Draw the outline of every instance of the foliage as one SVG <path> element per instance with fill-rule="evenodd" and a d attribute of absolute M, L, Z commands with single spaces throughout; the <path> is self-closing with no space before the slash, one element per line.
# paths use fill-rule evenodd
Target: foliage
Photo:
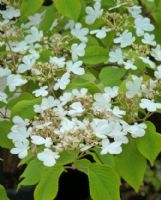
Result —
<path fill-rule="evenodd" d="M 79 170 L 88 176 L 91 196 L 92 200 L 120 200 L 120 186 L 122 177 L 137 193 L 144 180 L 145 173 L 147 183 L 152 175 L 149 169 L 149 163 L 152 167 L 161 151 L 161 135 L 157 132 L 153 123 L 149 121 L 149 117 L 155 113 L 161 113 L 161 46 L 160 21 L 161 3 L 157 0 L 122 0 L 118 1 L 96 0 L 54 0 L 51 5 L 46 6 L 42 0 L 29 0 L 15 1 L 1 0 L 0 5 L 0 147 L 10 149 L 11 154 L 17 154 L 21 160 L 20 165 L 27 164 L 25 170 L 22 174 L 18 189 L 22 186 L 36 185 L 34 196 L 35 200 L 51 200 L 57 195 L 59 178 L 67 169 Z M 8 198 L 2 186 L 0 186 L 0 195 L 2 199 L 7 200 Z M 157 180 L 153 177 L 152 184 L 159 188 Z M 93 162 L 87 159 L 88 155 L 92 156 Z"/>

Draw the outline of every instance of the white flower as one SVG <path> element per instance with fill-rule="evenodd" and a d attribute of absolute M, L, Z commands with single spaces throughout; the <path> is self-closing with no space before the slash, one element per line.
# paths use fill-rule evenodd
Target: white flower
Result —
<path fill-rule="evenodd" d="M 84 68 L 81 67 L 83 63 L 82 61 L 72 62 L 73 61 L 69 61 L 66 63 L 67 69 L 68 70 L 66 71 L 71 72 L 77 75 L 83 75 L 85 72 Z"/>
<path fill-rule="evenodd" d="M 57 152 L 53 152 L 53 151 L 47 148 L 45 148 L 44 151 L 43 151 L 39 153 L 38 154 L 37 156 L 40 161 L 42 161 L 45 166 L 51 167 L 55 165 L 56 164 L 56 160 L 60 157 L 59 156 Z"/>
<path fill-rule="evenodd" d="M 155 69 L 156 66 L 154 62 L 149 59 L 149 57 L 139 57 L 144 63 L 149 65 L 150 68 Z"/>
<path fill-rule="evenodd" d="M 134 138 L 141 137 L 145 135 L 145 129 L 147 128 L 146 124 L 143 123 L 139 124 L 135 123 L 134 125 L 129 125 L 129 127 L 127 129 L 128 132 L 131 133 L 132 137 Z"/>
<path fill-rule="evenodd" d="M 84 109 L 81 103 L 79 102 L 75 102 L 70 105 L 70 110 L 68 111 L 68 115 L 69 115 L 73 117 L 77 116 L 81 116 L 81 115 L 84 111 Z"/>
<path fill-rule="evenodd" d="M 16 52 L 23 53 L 30 48 L 29 44 L 28 43 L 24 41 L 19 41 L 21 42 L 9 42 L 10 47 L 8 46 L 7 44 L 7 48 L 6 46 L 7 50 L 10 48 L 11 48 L 13 52 L 14 52 L 18 53 Z"/>
<path fill-rule="evenodd" d="M 135 97 L 136 96 L 141 96 L 142 91 L 141 90 L 142 80 L 143 79 L 136 76 L 132 76 L 132 81 L 127 81 L 126 85 L 127 91 L 126 93 L 126 97 L 130 99 L 131 98 Z"/>
<path fill-rule="evenodd" d="M 12 122 L 13 120 L 14 126 L 15 128 L 15 124 L 17 127 L 25 127 L 29 125 L 29 120 L 27 119 L 23 119 L 19 116 L 14 116 Z"/>
<path fill-rule="evenodd" d="M 1 68 L 0 66 L 0 78 L 3 77 L 9 76 L 11 73 L 10 68 L 9 70 L 6 66 L 6 68 Z"/>
<path fill-rule="evenodd" d="M 106 94 L 107 93 L 102 94 L 100 93 L 96 93 L 95 95 L 94 93 L 94 98 L 95 102 L 93 104 L 93 109 L 97 111 L 103 111 L 101 112 L 108 111 L 111 109 L 111 98 L 110 98 L 108 93 Z"/>
<path fill-rule="evenodd" d="M 30 50 L 31 54 L 27 55 L 24 56 L 22 60 L 23 62 L 23 64 L 20 64 L 18 67 L 18 73 L 22 73 L 26 72 L 26 71 L 31 69 L 35 63 L 36 61 L 39 57 L 39 53 L 38 53 L 34 50 Z"/>
<path fill-rule="evenodd" d="M 157 79 L 161 79 L 161 66 L 160 64 L 157 68 L 157 71 L 154 72 L 154 74 Z"/>
<path fill-rule="evenodd" d="M 121 48 L 122 48 L 132 45 L 135 40 L 135 37 L 132 36 L 132 33 L 127 30 L 125 30 L 120 36 L 114 39 L 114 43 L 120 43 Z"/>
<path fill-rule="evenodd" d="M 144 84 L 142 84 L 142 91 L 145 95 L 147 99 L 148 98 L 152 99 L 154 95 L 154 91 L 157 85 L 157 80 L 153 80 L 151 79 Z"/>
<path fill-rule="evenodd" d="M 70 120 L 69 119 L 64 117 L 61 122 L 61 126 L 59 132 L 62 134 L 67 133 L 74 130 L 75 126 L 76 125 L 74 121 Z"/>
<path fill-rule="evenodd" d="M 10 133 L 8 134 L 8 138 L 12 140 L 13 140 L 13 142 L 21 141 L 22 142 L 27 140 L 27 139 L 30 135 L 32 130 L 31 128 L 27 129 L 26 127 L 14 126 L 13 126 Z"/>
<path fill-rule="evenodd" d="M 115 154 L 120 154 L 122 151 L 121 144 L 123 144 L 119 141 L 114 142 L 110 143 L 108 139 L 103 139 L 102 142 L 102 149 L 101 154 L 108 154 L 106 153 Z"/>
<path fill-rule="evenodd" d="M 17 74 L 12 74 L 8 76 L 7 79 L 7 84 L 9 88 L 9 89 L 11 92 L 15 91 L 15 90 L 17 86 L 21 86 L 27 83 L 27 80 L 23 79 L 21 75 Z"/>
<path fill-rule="evenodd" d="M 44 12 L 40 13 L 37 13 L 33 15 L 28 17 L 29 22 L 26 23 L 21 25 L 22 28 L 24 28 L 28 29 L 33 26 L 34 26 L 38 27 L 42 19 L 42 17 L 44 14 Z"/>
<path fill-rule="evenodd" d="M 50 96 L 46 98 L 43 98 L 41 105 L 34 105 L 34 110 L 36 113 L 40 113 L 44 111 L 52 108 L 56 106 L 58 102 L 56 102 L 58 101 L 53 98 L 55 97 Z"/>
<path fill-rule="evenodd" d="M 154 112 L 158 109 L 161 109 L 161 103 L 156 103 L 152 100 L 146 99 L 141 99 L 141 100 L 140 104 L 139 104 L 141 108 L 146 109 L 150 112 Z"/>
<path fill-rule="evenodd" d="M 72 92 L 73 95 L 78 98 L 85 97 L 87 95 L 88 91 L 88 89 L 86 88 L 81 88 L 80 90 L 77 89 L 73 89 Z"/>
<path fill-rule="evenodd" d="M 94 98 L 95 102 L 93 104 L 93 109 L 96 111 L 102 111 L 102 112 L 106 110 L 107 112 L 107 110 L 109 111 L 111 107 L 111 98 L 108 94 L 108 92 L 104 93 L 96 93 L 94 94 Z"/>
<path fill-rule="evenodd" d="M 7 94 L 1 91 L 0 92 L 0 102 L 7 103 L 7 96 L 8 98 Z"/>
<path fill-rule="evenodd" d="M 93 131 L 93 132 L 97 137 L 102 139 L 107 138 L 107 137 L 111 130 L 111 126 L 109 125 L 107 120 L 103 119 L 95 119 L 90 123 L 92 124 L 90 124 Z"/>
<path fill-rule="evenodd" d="M 78 57 L 81 57 L 85 55 L 85 51 L 86 45 L 87 44 L 83 43 L 78 44 L 74 43 L 71 47 L 72 59 L 74 62 L 78 61 Z"/>
<path fill-rule="evenodd" d="M 150 19 L 146 17 L 144 17 L 140 15 L 138 15 L 135 19 L 135 23 L 136 33 L 138 37 L 141 36 L 143 36 L 145 31 L 150 32 L 154 30 L 154 26 L 150 23 Z"/>
<path fill-rule="evenodd" d="M 131 15 L 135 18 L 139 16 L 138 15 L 142 14 L 141 13 L 141 6 L 132 6 L 134 7 L 129 7 L 128 10 Z"/>
<path fill-rule="evenodd" d="M 71 33 L 71 34 L 77 38 L 81 41 L 83 42 L 87 42 L 88 40 L 87 35 L 89 31 L 89 29 L 87 28 L 82 28 L 82 24 L 80 23 L 76 23 L 74 28 L 72 28 Z"/>
<path fill-rule="evenodd" d="M 104 88 L 105 94 L 107 94 L 108 97 L 113 98 L 117 96 L 118 94 L 119 87 L 117 86 L 113 86 L 115 87 L 106 87 Z"/>
<path fill-rule="evenodd" d="M 14 18 L 16 18 L 20 16 L 20 10 L 18 9 L 12 8 L 14 7 L 10 7 L 5 10 L 1 10 L 0 13 L 4 19 L 9 19 L 10 20 Z"/>
<path fill-rule="evenodd" d="M 43 96 L 47 96 L 48 94 L 48 86 L 43 86 L 38 89 L 32 92 L 36 97 Z"/>
<path fill-rule="evenodd" d="M 117 106 L 116 106 L 112 109 L 112 113 L 116 116 L 120 118 L 124 117 L 122 116 L 126 114 L 126 112 L 122 110 L 119 110 L 121 109 Z"/>
<path fill-rule="evenodd" d="M 55 66 L 59 68 L 64 68 L 65 64 L 65 57 L 50 57 L 50 58 L 49 62 L 54 65 L 55 68 Z"/>
<path fill-rule="evenodd" d="M 133 62 L 134 61 L 129 60 L 125 62 L 123 62 L 125 69 L 129 70 L 128 69 L 136 70 L 137 68 L 136 64 L 135 66 Z"/>
<path fill-rule="evenodd" d="M 156 45 L 158 46 L 154 49 L 153 49 L 151 54 L 157 61 L 161 61 L 161 46 L 160 45 Z"/>
<path fill-rule="evenodd" d="M 61 100 L 61 105 L 64 105 L 69 102 L 73 99 L 73 97 L 72 93 L 68 92 L 65 92 L 62 94 L 63 95 L 59 97 L 60 102 Z"/>
<path fill-rule="evenodd" d="M 17 141 L 14 143 L 15 147 L 16 148 L 12 148 L 10 152 L 13 154 L 18 154 L 18 157 L 21 159 L 25 158 L 27 156 L 29 147 L 29 141 L 27 140 L 23 141 Z"/>
<path fill-rule="evenodd" d="M 64 90 L 70 82 L 70 74 L 71 73 L 67 72 L 64 74 L 63 75 L 60 79 L 59 78 L 57 82 L 54 86 L 54 90 L 58 90 L 60 88 L 62 90 Z"/>
<path fill-rule="evenodd" d="M 64 30 L 73 29 L 73 28 L 75 24 L 74 20 L 68 20 L 67 24 L 64 26 Z"/>
<path fill-rule="evenodd" d="M 109 61 L 113 63 L 123 64 L 124 60 L 123 62 L 123 57 L 122 50 L 119 48 L 118 48 L 114 50 L 109 53 Z"/>
<path fill-rule="evenodd" d="M 145 33 L 144 35 L 144 39 L 143 37 L 142 41 L 145 45 L 146 44 L 153 46 L 156 46 L 156 43 L 154 34 Z"/>
<path fill-rule="evenodd" d="M 102 39 L 106 37 L 108 31 L 109 32 L 112 30 L 108 28 L 108 29 L 105 27 L 100 28 L 102 29 L 98 29 L 90 31 L 90 34 L 95 34 L 97 38 Z"/>
<path fill-rule="evenodd" d="M 85 22 L 88 24 L 93 24 L 96 20 L 98 18 L 103 14 L 103 9 L 101 9 L 101 4 L 98 0 L 96 3 L 95 1 L 94 8 L 88 6 L 88 8 L 87 6 L 85 10 L 87 14 L 87 16 L 85 18 Z"/>
<path fill-rule="evenodd" d="M 42 41 L 41 40 L 43 36 L 43 32 L 38 30 L 37 27 L 32 27 L 30 30 L 29 34 L 30 32 L 30 34 L 25 37 L 24 40 L 26 42 L 29 44 L 36 42 Z"/>
<path fill-rule="evenodd" d="M 36 145 L 46 145 L 44 146 L 48 148 L 51 147 L 52 143 L 52 139 L 49 137 L 44 138 L 40 136 L 36 135 L 32 135 L 31 138 L 31 142 Z"/>

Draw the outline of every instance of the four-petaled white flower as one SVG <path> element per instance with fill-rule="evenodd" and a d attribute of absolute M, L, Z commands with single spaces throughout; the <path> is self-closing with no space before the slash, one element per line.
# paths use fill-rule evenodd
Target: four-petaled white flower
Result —
<path fill-rule="evenodd" d="M 142 77 L 132 76 L 132 81 L 127 81 L 126 86 L 127 90 L 126 95 L 126 97 L 130 99 L 131 98 L 135 97 L 136 96 L 141 96 L 142 92 L 141 89 L 142 81 Z"/>
<path fill-rule="evenodd" d="M 43 86 L 38 89 L 32 92 L 36 97 L 43 96 L 47 96 L 48 94 L 48 86 Z"/>
<path fill-rule="evenodd" d="M 56 164 L 56 160 L 60 157 L 58 153 L 57 152 L 53 152 L 53 151 L 47 148 L 45 148 L 44 151 L 41 152 L 37 154 L 38 159 L 43 162 L 44 165 L 50 167 L 54 166 Z"/>
<path fill-rule="evenodd" d="M 50 58 L 49 62 L 54 65 L 54 68 L 64 68 L 65 64 L 65 57 L 50 57 Z"/>
<path fill-rule="evenodd" d="M 67 73 L 63 74 L 63 76 L 57 80 L 57 82 L 54 86 L 54 90 L 58 90 L 59 89 L 64 90 L 70 82 L 70 73 L 69 72 L 65 72 Z"/>
<path fill-rule="evenodd" d="M 73 45 L 72 43 L 71 50 L 72 55 L 72 59 L 74 62 L 78 61 L 78 57 L 81 57 L 85 55 L 85 51 L 86 45 L 85 43 L 79 43 L 81 44 L 74 43 Z"/>
<path fill-rule="evenodd" d="M 30 50 L 30 52 L 31 54 L 24 56 L 22 60 L 24 62 L 18 66 L 18 73 L 22 73 L 26 72 L 26 71 L 31 69 L 36 62 L 36 61 L 39 57 L 39 53 L 38 52 L 34 50 Z"/>
<path fill-rule="evenodd" d="M 142 11 L 141 10 L 141 6 L 131 6 L 133 7 L 129 7 L 128 10 L 131 15 L 135 18 L 139 16 L 137 15 L 140 15 Z"/>
<path fill-rule="evenodd" d="M 102 29 L 98 29 L 90 31 L 90 34 L 95 34 L 97 38 L 102 39 L 106 37 L 108 31 L 109 33 L 111 30 L 111 29 L 104 27 L 100 28 Z"/>
<path fill-rule="evenodd" d="M 95 3 L 93 8 L 88 6 L 88 8 L 87 6 L 85 10 L 87 14 L 86 18 L 85 16 L 85 21 L 86 23 L 91 25 L 92 24 L 96 21 L 96 19 L 100 17 L 103 13 L 103 9 L 101 9 L 101 5 L 100 1 L 99 1 L 95 2 Z"/>
<path fill-rule="evenodd" d="M 124 68 L 128 70 L 129 69 L 136 70 L 137 68 L 136 64 L 135 66 L 134 63 L 134 62 L 130 60 L 125 61 L 127 62 L 123 62 L 124 66 Z"/>
<path fill-rule="evenodd" d="M 161 109 L 161 103 L 155 103 L 154 100 L 146 99 L 141 99 L 140 106 L 141 108 L 146 109 L 150 112 L 154 112 L 158 109 Z"/>
<path fill-rule="evenodd" d="M 92 124 L 90 124 L 93 131 L 93 132 L 97 137 L 102 139 L 107 138 L 107 137 L 111 130 L 112 130 L 110 125 L 109 125 L 107 120 L 103 119 L 95 119 L 90 123 Z"/>
<path fill-rule="evenodd" d="M 83 42 L 87 42 L 88 40 L 87 35 L 89 31 L 89 29 L 87 28 L 83 28 L 81 23 L 76 23 L 74 27 L 74 28 L 71 29 L 71 34 L 75 37 L 79 39 L 79 40 Z"/>
<path fill-rule="evenodd" d="M 127 130 L 130 134 L 131 132 L 132 137 L 134 138 L 141 137 L 145 135 L 145 130 L 147 127 L 147 125 L 143 123 L 139 124 L 135 123 L 136 124 L 130 125 L 128 126 Z"/>
<path fill-rule="evenodd" d="M 132 36 L 132 33 L 127 30 L 125 30 L 120 36 L 114 39 L 114 43 L 120 43 L 121 48 L 124 48 L 128 46 L 132 45 L 135 40 L 135 37 Z"/>
<path fill-rule="evenodd" d="M 161 79 L 161 66 L 160 64 L 157 68 L 157 69 L 154 73 L 155 76 L 158 80 Z"/>
<path fill-rule="evenodd" d="M 83 75 L 85 72 L 84 68 L 81 67 L 83 63 L 82 61 L 78 61 L 74 63 L 75 62 L 69 61 L 66 63 L 67 68 L 66 66 L 68 72 L 72 72 L 74 74 L 79 75 Z"/>
<path fill-rule="evenodd" d="M 7 103 L 7 96 L 8 98 L 7 94 L 1 91 L 0 92 L 0 102 Z"/>
<path fill-rule="evenodd" d="M 151 55 L 158 61 L 161 61 L 161 45 L 157 45 L 155 49 L 152 49 Z"/>
<path fill-rule="evenodd" d="M 16 18 L 20 16 L 20 10 L 18 9 L 12 8 L 14 7 L 10 7 L 5 10 L 0 10 L 0 13 L 4 19 L 6 19 L 10 20 L 14 18 Z"/>
<path fill-rule="evenodd" d="M 17 74 L 12 74 L 8 76 L 7 79 L 7 84 L 9 88 L 10 91 L 12 92 L 16 90 L 16 87 L 21 86 L 27 83 L 27 80 L 23 79 L 21 75 Z"/>
<path fill-rule="evenodd" d="M 106 153 L 115 154 L 120 154 L 122 151 L 121 144 L 123 144 L 119 141 L 115 141 L 111 143 L 110 142 L 107 138 L 105 139 L 103 139 L 101 144 L 102 146 L 101 154 L 108 154 Z"/>
<path fill-rule="evenodd" d="M 28 154 L 29 145 L 29 141 L 27 140 L 23 141 L 17 141 L 14 143 L 15 147 L 11 149 L 10 153 L 11 152 L 13 154 L 18 154 L 18 157 L 21 159 L 25 158 Z"/>
<path fill-rule="evenodd" d="M 138 37 L 143 36 L 144 34 L 144 32 L 150 32 L 154 30 L 154 26 L 150 23 L 150 19 L 146 17 L 144 17 L 140 15 L 138 15 L 135 19 L 135 23 L 136 33 Z"/>
<path fill-rule="evenodd" d="M 116 48 L 116 49 L 110 52 L 109 55 L 109 61 L 113 63 L 123 64 L 124 60 L 123 61 L 123 56 L 121 48 Z"/>
<path fill-rule="evenodd" d="M 43 32 L 38 30 L 37 27 L 31 27 L 31 28 L 28 35 L 25 37 L 24 41 L 28 43 L 29 44 L 41 41 L 41 40 L 43 36 Z"/>
<path fill-rule="evenodd" d="M 40 113 L 44 111 L 52 108 L 57 105 L 58 101 L 53 98 L 55 97 L 50 96 L 46 98 L 43 98 L 42 103 L 39 105 L 34 105 L 34 110 L 36 113 Z"/>
<path fill-rule="evenodd" d="M 51 147 L 52 143 L 53 143 L 51 138 L 49 137 L 44 138 L 40 136 L 36 135 L 32 135 L 31 137 L 31 141 L 33 144 L 40 145 L 46 145 L 44 146 L 48 148 Z"/>
<path fill-rule="evenodd" d="M 145 33 L 144 35 L 144 39 L 143 37 L 142 41 L 145 45 L 146 44 L 153 46 L 156 46 L 157 43 L 156 43 L 154 34 Z"/>
<path fill-rule="evenodd" d="M 80 116 L 85 110 L 80 102 L 75 102 L 71 104 L 68 112 L 68 115 L 73 117 Z"/>

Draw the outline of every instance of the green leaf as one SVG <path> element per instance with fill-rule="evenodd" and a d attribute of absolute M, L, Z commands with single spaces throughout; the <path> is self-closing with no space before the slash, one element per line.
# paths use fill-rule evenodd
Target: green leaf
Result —
<path fill-rule="evenodd" d="M 36 104 L 40 104 L 41 100 L 41 98 L 35 98 L 37 99 L 29 100 L 23 100 L 17 103 L 11 110 L 11 115 L 12 117 L 16 115 L 17 115 L 25 119 L 25 118 L 30 119 L 32 119 L 35 115 L 35 113 L 33 107 Z"/>
<path fill-rule="evenodd" d="M 64 151 L 60 153 L 60 157 L 57 161 L 57 164 L 60 165 L 65 165 L 73 162 L 75 157 L 75 152 L 72 150 L 68 150 Z"/>
<path fill-rule="evenodd" d="M 122 68 L 106 67 L 102 69 L 99 75 L 100 80 L 103 84 L 105 86 L 116 86 L 120 85 L 121 81 L 121 78 L 125 75 L 126 71 L 126 70 Z"/>
<path fill-rule="evenodd" d="M 35 159 L 30 162 L 29 163 L 26 168 L 22 175 L 21 174 L 21 178 L 25 178 L 20 182 L 19 186 L 34 185 L 38 183 L 40 179 L 40 173 L 41 175 L 43 168 L 44 170 L 44 164 L 43 166 L 42 162 L 37 159 Z"/>
<path fill-rule="evenodd" d="M 78 20 L 81 10 L 81 4 L 80 0 L 54 0 L 55 6 L 59 12 L 63 15 L 72 19 L 76 21 Z"/>
<path fill-rule="evenodd" d="M 34 96 L 29 93 L 25 92 L 23 93 L 19 96 L 16 98 L 11 99 L 8 103 L 7 106 L 8 109 L 10 109 L 17 103 L 23 100 L 33 100 L 34 98 Z"/>
<path fill-rule="evenodd" d="M 140 151 L 142 155 L 150 161 L 151 165 L 155 164 L 154 163 L 154 162 L 161 151 L 161 136 L 160 134 L 156 132 L 155 126 L 150 122 L 146 122 L 147 126 L 146 132 L 144 137 L 138 138 L 136 141 L 137 147 L 139 151 Z"/>
<path fill-rule="evenodd" d="M 46 168 L 42 174 L 41 177 L 40 181 L 35 190 L 34 195 L 34 199 L 37 200 L 53 200 L 57 194 L 58 188 L 58 184 L 59 178 L 61 174 L 63 171 L 63 167 L 59 166 L 53 166 L 55 167 Z"/>
<path fill-rule="evenodd" d="M 91 196 L 93 200 L 119 200 L 120 198 L 119 188 L 120 186 L 120 180 L 118 176 L 113 169 L 107 166 L 103 165 L 96 164 L 92 164 L 89 166 L 88 173 L 89 180 L 90 192 Z"/>
<path fill-rule="evenodd" d="M 86 52 L 84 58 L 83 56 L 81 60 L 86 64 L 93 65 L 94 65 L 98 64 L 103 63 L 106 61 L 107 61 L 108 57 L 107 50 L 100 46 L 92 45 L 94 46 L 87 46 L 86 48 Z"/>
<path fill-rule="evenodd" d="M 5 189 L 1 184 L 0 186 L 0 199 L 3 200 L 9 200 L 9 199 L 5 190 Z"/>
<path fill-rule="evenodd" d="M 113 168 L 115 168 L 115 160 L 113 155 L 109 154 L 101 155 L 100 152 L 101 150 L 97 148 L 94 148 L 94 152 L 92 154 L 94 158 L 96 161 L 97 162 L 103 164 L 105 164 Z"/>
<path fill-rule="evenodd" d="M 51 26 L 54 21 L 55 17 L 55 8 L 53 4 L 51 5 L 46 8 L 45 9 L 45 13 L 42 18 L 42 20 L 39 27 L 43 32 L 44 33 L 48 33 Z"/>
<path fill-rule="evenodd" d="M 120 198 L 120 194 L 119 190 L 120 184 L 120 179 L 118 175 L 112 168 L 107 165 L 104 165 L 95 163 L 91 163 L 86 159 L 81 159 L 83 160 L 79 160 L 75 161 L 74 165 L 79 171 L 83 172 L 88 175 L 89 181 L 90 190 L 90 194 L 93 200 L 119 200 Z"/>
<path fill-rule="evenodd" d="M 129 143 L 123 146 L 123 152 L 120 154 L 116 156 L 116 167 L 119 173 L 125 181 L 126 180 L 135 190 L 135 191 L 139 191 L 138 190 L 143 181 L 145 171 L 146 167 L 146 161 L 145 159 L 140 153 L 137 149 L 135 143 L 132 141 L 129 142 Z"/>
<path fill-rule="evenodd" d="M 95 83 L 96 79 L 92 74 L 88 74 L 88 73 L 80 77 L 76 77 L 72 79 L 69 85 L 68 85 L 66 90 L 69 91 L 73 89 L 78 88 L 76 89 L 86 88 L 88 89 L 90 93 L 94 93 L 102 91 L 101 90 L 101 89 L 98 84 Z"/>
<path fill-rule="evenodd" d="M 0 145 L 1 147 L 11 149 L 13 146 L 13 144 L 11 140 L 10 139 L 9 140 L 7 136 L 11 129 L 12 125 L 12 123 L 8 121 L 1 121 L 0 124 Z"/>
<path fill-rule="evenodd" d="M 20 8 L 21 16 L 22 17 L 19 19 L 24 20 L 29 16 L 32 15 L 37 11 L 38 11 L 38 9 L 42 6 L 43 0 L 23 0 Z"/>

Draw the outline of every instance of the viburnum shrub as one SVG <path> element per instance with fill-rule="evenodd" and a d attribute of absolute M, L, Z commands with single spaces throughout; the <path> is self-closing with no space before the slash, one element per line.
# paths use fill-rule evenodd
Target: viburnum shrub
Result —
<path fill-rule="evenodd" d="M 20 164 L 27 164 L 19 186 L 36 185 L 34 196 L 35 200 L 53 200 L 57 193 L 59 177 L 63 171 L 69 168 L 79 170 L 87 175 L 89 179 L 90 195 L 93 200 L 120 200 L 119 188 L 121 183 L 119 178 L 122 178 L 137 191 L 142 183 L 148 160 L 152 166 L 156 158 L 161 151 L 161 135 L 157 133 L 154 125 L 148 119 L 155 112 L 161 113 L 161 36 L 161 29 L 160 22 L 161 2 L 157 0 L 61 0 L 54 0 L 51 5 L 45 6 L 42 0 L 2 1 L 0 13 L 0 146 L 9 149 L 12 154 L 17 154 L 21 160 Z M 88 159 L 88 154 L 94 158 Z"/>

